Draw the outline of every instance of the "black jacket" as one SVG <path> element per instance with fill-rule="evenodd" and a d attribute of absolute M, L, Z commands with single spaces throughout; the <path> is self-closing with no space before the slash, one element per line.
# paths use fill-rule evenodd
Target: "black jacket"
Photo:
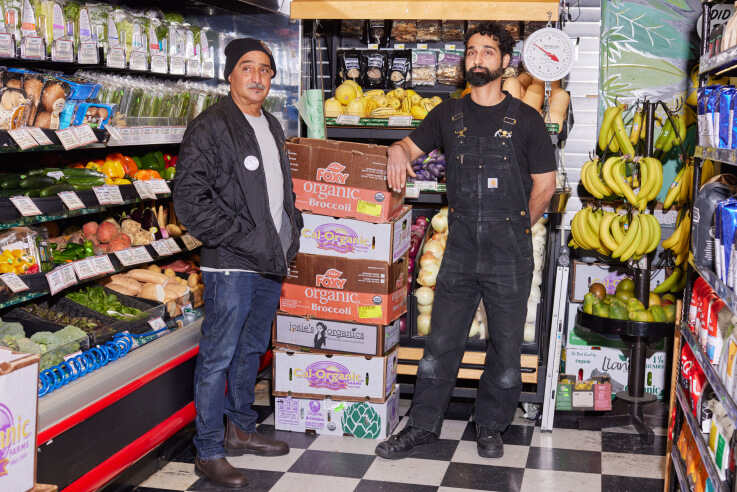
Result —
<path fill-rule="evenodd" d="M 232 98 L 228 97 L 207 109 L 188 125 L 181 144 L 173 195 L 176 214 L 192 235 L 202 242 L 201 266 L 222 269 L 244 269 L 266 274 L 287 275 L 287 266 L 281 240 L 271 215 L 268 201 L 266 180 L 261 154 L 254 131 Z M 301 213 L 296 209 L 291 176 L 283 131 L 277 120 L 269 112 L 263 111 L 278 146 L 284 185 L 284 205 L 283 230 L 291 225 L 291 244 L 286 254 L 287 261 L 295 258 L 299 247 L 299 237 L 303 223 Z M 249 156 L 257 156 L 260 165 L 253 171 L 246 169 L 244 161 Z"/>

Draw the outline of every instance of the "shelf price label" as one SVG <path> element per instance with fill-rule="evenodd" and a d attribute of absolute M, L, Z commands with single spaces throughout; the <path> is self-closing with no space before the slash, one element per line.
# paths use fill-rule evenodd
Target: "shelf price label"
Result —
<path fill-rule="evenodd" d="M 26 59 L 30 59 L 43 60 L 45 56 L 43 39 L 41 37 L 33 36 L 25 36 L 23 39 L 23 47 L 22 54 L 21 58 Z"/>
<path fill-rule="evenodd" d="M 114 68 L 125 68 L 126 61 L 125 54 L 125 50 L 122 48 L 111 48 L 108 55 L 107 60 L 107 66 Z"/>
<path fill-rule="evenodd" d="M 70 287 L 77 284 L 77 278 L 75 272 L 74 266 L 71 264 L 66 264 L 61 267 L 62 275 L 64 282 L 64 288 Z"/>
<path fill-rule="evenodd" d="M 53 141 L 49 139 L 41 128 L 33 127 L 29 127 L 25 129 L 34 139 L 39 145 L 47 146 L 48 145 L 53 145 Z"/>
<path fill-rule="evenodd" d="M 78 64 L 98 64 L 98 55 L 96 42 L 85 42 L 81 43 L 78 51 Z"/>
<path fill-rule="evenodd" d="M 148 71 L 148 66 L 147 59 L 145 51 L 133 51 L 131 54 L 129 64 L 131 70 L 144 71 Z"/>
<path fill-rule="evenodd" d="M 72 264 L 77 275 L 81 279 L 85 279 L 93 277 L 99 274 L 98 273 L 91 258 L 86 258 L 86 259 L 75 261 Z"/>
<path fill-rule="evenodd" d="M 134 181 L 133 184 L 141 199 L 155 199 L 157 198 L 148 181 Z"/>
<path fill-rule="evenodd" d="M 166 324 L 163 319 L 159 316 L 148 321 L 149 324 L 154 331 L 160 330 L 166 327 Z"/>
<path fill-rule="evenodd" d="M 136 264 L 129 248 L 124 250 L 114 252 L 114 253 L 120 262 L 123 266 L 128 266 Z"/>
<path fill-rule="evenodd" d="M 97 143 L 98 140 L 92 129 L 88 124 L 83 124 L 85 125 L 80 125 L 73 128 L 74 133 L 81 145 L 88 145 L 92 143 Z"/>
<path fill-rule="evenodd" d="M 15 53 L 13 51 L 12 34 L 0 33 L 0 57 L 15 57 Z"/>
<path fill-rule="evenodd" d="M 29 289 L 28 285 L 22 280 L 20 278 L 17 274 L 13 273 L 7 273 L 0 276 L 0 280 L 14 293 L 22 292 Z"/>
<path fill-rule="evenodd" d="M 181 238 L 185 245 L 185 246 L 188 250 L 192 250 L 198 247 L 198 241 L 190 234 L 186 234 L 181 237 Z"/>
<path fill-rule="evenodd" d="M 111 138 L 117 141 L 123 141 L 123 137 L 119 131 L 112 125 L 105 125 L 105 127 L 104 127 L 108 132 L 110 134 Z"/>
<path fill-rule="evenodd" d="M 79 140 L 75 133 L 74 128 L 68 128 L 63 130 L 57 130 L 56 133 L 61 143 L 65 150 L 70 150 L 78 147 L 82 145 Z"/>
<path fill-rule="evenodd" d="M 168 70 L 167 63 L 167 58 L 165 54 L 156 54 L 151 57 L 151 69 L 150 67 L 151 72 L 157 73 L 166 74 Z"/>
<path fill-rule="evenodd" d="M 94 266 L 96 272 L 99 274 L 113 273 L 115 270 L 110 260 L 109 256 L 105 254 L 106 255 L 101 255 L 90 258 L 90 259 Z"/>
<path fill-rule="evenodd" d="M 183 75 L 185 74 L 185 60 L 183 56 L 175 56 L 170 59 L 170 74 Z"/>
<path fill-rule="evenodd" d="M 11 137 L 22 150 L 24 150 L 40 145 L 26 129 L 14 129 L 7 132 Z"/>
<path fill-rule="evenodd" d="M 151 243 L 151 245 L 159 256 L 167 256 L 172 254 L 165 240 L 158 240 L 160 241 L 155 241 Z"/>
<path fill-rule="evenodd" d="M 93 187 L 93 190 L 97 198 L 100 205 L 105 205 L 122 204 L 123 202 L 122 196 L 119 187 L 116 185 L 104 185 L 97 187 Z"/>
<path fill-rule="evenodd" d="M 58 39 L 54 41 L 52 52 L 52 61 L 58 62 L 62 62 L 73 63 L 73 46 L 71 40 Z"/>
<path fill-rule="evenodd" d="M 151 179 L 147 181 L 152 191 L 156 194 L 168 194 L 172 192 L 170 188 L 164 179 Z"/>
<path fill-rule="evenodd" d="M 138 246 L 140 247 L 129 248 L 128 252 L 129 251 L 133 260 L 133 264 L 137 264 L 151 262 L 153 261 L 153 259 L 144 246 Z"/>
<path fill-rule="evenodd" d="M 379 45 L 376 43 L 369 43 L 368 45 L 368 49 L 371 50 L 377 50 L 379 49 Z"/>
<path fill-rule="evenodd" d="M 388 121 L 388 126 L 408 127 L 411 126 L 412 120 L 412 116 L 389 116 Z"/>
<path fill-rule="evenodd" d="M 61 267 L 57 267 L 50 272 L 46 273 L 46 277 L 51 295 L 54 295 L 64 289 L 65 285 L 64 278 Z"/>
<path fill-rule="evenodd" d="M 428 49 L 428 45 L 425 43 L 418 43 L 416 49 L 421 50 L 426 50 Z"/>
<path fill-rule="evenodd" d="M 41 215 L 42 213 L 38 208 L 30 197 L 24 196 L 18 196 L 9 198 L 21 215 L 26 216 L 32 216 Z"/>
<path fill-rule="evenodd" d="M 173 254 L 178 253 L 182 251 L 178 244 L 177 243 L 174 238 L 168 238 L 162 241 L 165 241 L 168 247 L 171 254 Z"/>
<path fill-rule="evenodd" d="M 337 116 L 336 120 L 336 124 L 347 125 L 358 125 L 360 121 L 360 117 L 355 115 L 346 115 L 342 114 Z"/>
<path fill-rule="evenodd" d="M 152 127 L 143 127 L 142 136 L 142 142 L 145 143 L 151 143 L 152 139 L 153 130 Z"/>
<path fill-rule="evenodd" d="M 405 45 L 403 43 L 399 43 L 394 45 L 394 49 L 399 50 L 403 50 L 405 49 Z"/>
<path fill-rule="evenodd" d="M 67 207 L 70 210 L 76 210 L 85 208 L 84 204 L 75 192 L 71 191 L 66 191 L 58 193 L 59 197 Z"/>

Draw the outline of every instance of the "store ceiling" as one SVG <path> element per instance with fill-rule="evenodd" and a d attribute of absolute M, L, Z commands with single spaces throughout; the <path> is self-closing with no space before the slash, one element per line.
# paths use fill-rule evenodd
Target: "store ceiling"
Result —
<path fill-rule="evenodd" d="M 501 0 L 493 1 L 479 0 L 303 0 L 291 0 L 291 18 L 296 19 L 386 19 L 436 20 L 504 20 L 547 21 L 550 12 L 552 22 L 558 20 L 559 0 L 541 0 L 535 1 Z"/>

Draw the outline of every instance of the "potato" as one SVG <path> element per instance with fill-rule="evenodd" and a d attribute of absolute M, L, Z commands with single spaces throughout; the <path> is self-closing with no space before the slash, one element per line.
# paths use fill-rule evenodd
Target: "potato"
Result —
<path fill-rule="evenodd" d="M 170 268 L 166 268 L 163 273 L 168 276 L 175 277 L 176 277 L 176 274 L 174 270 Z"/>
<path fill-rule="evenodd" d="M 198 278 L 197 274 L 193 273 L 191 274 L 190 274 L 187 280 L 187 285 L 193 290 L 197 288 L 198 284 Z"/>
<path fill-rule="evenodd" d="M 153 264 L 149 266 L 148 269 L 149 270 L 156 272 L 161 273 L 161 268 L 157 265 Z"/>
<path fill-rule="evenodd" d="M 131 238 L 127 234 L 120 232 L 113 238 L 113 241 L 119 241 L 126 244 L 126 248 L 131 246 Z"/>
<path fill-rule="evenodd" d="M 130 244 L 128 241 L 115 238 L 107 244 L 107 251 L 112 252 L 121 251 L 129 248 Z"/>
<path fill-rule="evenodd" d="M 99 225 L 97 230 L 96 235 L 98 239 L 101 243 L 109 243 L 118 233 L 114 225 L 108 222 L 104 222 Z"/>
<path fill-rule="evenodd" d="M 98 227 L 98 223 L 94 221 L 90 221 L 90 222 L 85 223 L 82 228 L 83 234 L 84 232 L 85 237 L 90 238 L 94 237 L 97 231 Z"/>

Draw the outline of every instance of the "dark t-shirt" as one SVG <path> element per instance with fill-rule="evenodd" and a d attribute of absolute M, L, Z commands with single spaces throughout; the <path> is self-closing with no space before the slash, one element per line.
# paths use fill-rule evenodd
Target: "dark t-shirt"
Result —
<path fill-rule="evenodd" d="M 553 146 L 543 119 L 537 111 L 526 104 L 521 103 L 517 112 L 516 121 L 512 131 L 512 141 L 524 189 L 528 200 L 530 195 L 533 183 L 530 175 L 551 172 L 557 169 Z M 453 107 L 453 100 L 448 99 L 432 110 L 420 125 L 408 136 L 422 151 L 427 153 L 434 149 L 442 149 L 448 157 L 452 154 L 456 142 L 455 123 L 451 119 L 453 115 L 462 112 L 461 100 Z M 509 107 L 512 96 L 505 92 L 507 97 L 500 103 L 494 106 L 481 106 L 474 102 L 469 95 L 465 97 L 467 101 L 466 110 L 463 115 L 466 136 L 493 136 L 503 125 L 503 119 Z M 446 158 L 446 165 L 452 165 L 452 159 Z"/>

